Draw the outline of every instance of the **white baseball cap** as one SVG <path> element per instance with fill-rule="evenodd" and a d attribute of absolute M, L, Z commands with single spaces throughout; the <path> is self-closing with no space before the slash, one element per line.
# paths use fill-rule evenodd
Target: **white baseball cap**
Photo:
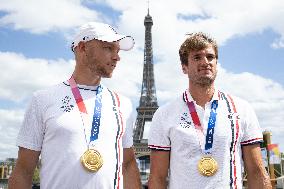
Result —
<path fill-rule="evenodd" d="M 123 50 L 127 51 L 133 48 L 133 47 L 135 43 L 133 37 L 119 34 L 117 32 L 114 28 L 107 24 L 96 22 L 90 22 L 81 26 L 78 33 L 75 37 L 72 43 L 71 48 L 73 52 L 75 48 L 79 43 L 81 41 L 86 42 L 95 39 L 106 42 L 114 42 L 119 41 L 120 49 Z"/>

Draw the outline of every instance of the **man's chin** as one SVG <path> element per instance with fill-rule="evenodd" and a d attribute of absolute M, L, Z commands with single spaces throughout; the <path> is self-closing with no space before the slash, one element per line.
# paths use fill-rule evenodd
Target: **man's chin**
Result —
<path fill-rule="evenodd" d="M 106 78 L 111 78 L 112 77 L 112 73 L 110 74 L 106 74 L 103 76 L 101 77 Z"/>
<path fill-rule="evenodd" d="M 197 82 L 200 86 L 205 87 L 212 85 L 214 83 L 214 79 L 210 78 L 202 78 L 197 81 Z"/>

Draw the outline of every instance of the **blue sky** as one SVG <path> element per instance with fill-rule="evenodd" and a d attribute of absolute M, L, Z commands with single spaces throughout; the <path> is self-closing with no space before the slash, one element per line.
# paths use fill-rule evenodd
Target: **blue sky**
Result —
<path fill-rule="evenodd" d="M 236 37 L 227 41 L 226 46 L 222 46 L 220 50 L 220 61 L 225 63 L 223 65 L 224 69 L 232 70 L 237 73 L 244 72 L 249 72 L 254 73 L 261 76 L 272 79 L 284 85 L 284 75 L 279 69 L 283 68 L 284 56 L 284 48 L 274 49 L 269 46 L 273 40 L 280 36 L 274 32 L 270 30 L 266 30 L 261 33 L 255 33 L 249 34 L 243 37 Z"/>
<path fill-rule="evenodd" d="M 156 87 L 159 106 L 174 98 L 187 88 L 187 79 L 181 72 L 178 54 L 178 47 L 184 39 L 186 33 L 201 31 L 208 33 L 219 42 L 219 71 L 216 84 L 222 89 L 245 99 L 251 103 L 257 114 L 262 129 L 272 131 L 272 141 L 279 144 L 281 151 L 284 151 L 284 128 L 282 124 L 284 120 L 284 24 L 278 20 L 284 17 L 284 4 L 277 0 L 261 1 L 252 0 L 248 2 L 244 0 L 233 1 L 219 0 L 206 1 L 194 0 L 178 0 L 174 1 L 150 0 L 150 13 L 153 18 L 154 24 L 152 30 Z M 33 92 L 37 90 L 68 79 L 74 67 L 74 58 L 70 47 L 70 43 L 77 28 L 82 24 L 89 21 L 102 21 L 115 26 L 120 32 L 134 36 L 136 43 L 134 49 L 129 52 L 121 52 L 121 60 L 114 74 L 113 78 L 104 80 L 108 86 L 127 96 L 132 100 L 134 108 L 138 105 L 142 78 L 144 39 L 144 18 L 147 13 L 147 1 L 135 0 L 64 0 L 58 1 L 54 0 L 46 1 L 41 0 L 24 2 L 20 0 L 0 0 L 0 146 L 0 160 L 9 157 L 16 157 L 17 151 L 15 144 L 16 137 L 23 118 L 26 107 Z"/>

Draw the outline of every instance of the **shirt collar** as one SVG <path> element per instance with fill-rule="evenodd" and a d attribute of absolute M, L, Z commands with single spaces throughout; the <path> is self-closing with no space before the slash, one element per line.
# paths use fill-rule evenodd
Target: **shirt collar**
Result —
<path fill-rule="evenodd" d="M 189 91 L 189 89 L 187 89 L 183 94 L 183 99 L 185 102 L 187 98 L 189 100 L 187 101 L 191 101 L 195 102 L 191 95 Z M 220 92 L 216 87 L 212 98 L 210 101 L 211 102 L 213 102 L 215 100 L 220 100 Z"/>

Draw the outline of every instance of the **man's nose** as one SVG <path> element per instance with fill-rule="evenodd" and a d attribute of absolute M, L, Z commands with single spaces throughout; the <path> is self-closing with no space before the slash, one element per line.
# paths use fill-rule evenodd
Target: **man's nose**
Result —
<path fill-rule="evenodd" d="M 113 57 L 114 60 L 119 61 L 120 61 L 120 57 L 118 52 L 114 52 Z"/>
<path fill-rule="evenodd" d="M 203 63 L 201 64 L 209 64 L 210 63 L 210 59 L 209 61 L 208 58 L 205 56 L 203 57 L 201 62 Z"/>

